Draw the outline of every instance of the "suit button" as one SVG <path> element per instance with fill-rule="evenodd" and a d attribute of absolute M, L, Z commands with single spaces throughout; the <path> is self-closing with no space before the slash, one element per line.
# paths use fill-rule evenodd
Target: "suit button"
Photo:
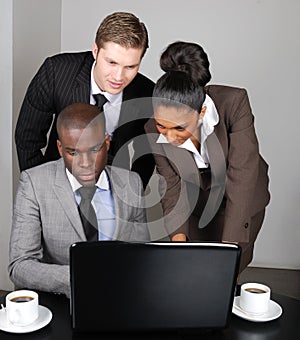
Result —
<path fill-rule="evenodd" d="M 244 229 L 247 229 L 249 225 L 248 223 L 249 222 L 245 223 L 244 227 L 246 228 Z"/>

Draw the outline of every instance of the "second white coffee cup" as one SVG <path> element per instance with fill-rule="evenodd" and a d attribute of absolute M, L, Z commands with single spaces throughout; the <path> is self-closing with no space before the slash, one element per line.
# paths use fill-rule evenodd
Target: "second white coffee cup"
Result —
<path fill-rule="evenodd" d="M 241 286 L 240 303 L 240 308 L 246 312 L 253 314 L 258 315 L 262 314 L 268 311 L 270 302 L 271 292 L 271 288 L 263 284 L 257 283 L 246 283 Z"/>
<path fill-rule="evenodd" d="M 9 322 L 16 326 L 26 326 L 34 322 L 38 317 L 38 310 L 39 302 L 38 295 L 36 292 L 28 290 L 19 290 L 9 293 L 6 297 L 6 309 L 7 317 Z"/>

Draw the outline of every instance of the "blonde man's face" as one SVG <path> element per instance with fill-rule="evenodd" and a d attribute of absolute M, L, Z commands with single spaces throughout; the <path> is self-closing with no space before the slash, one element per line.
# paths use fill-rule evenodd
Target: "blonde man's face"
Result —
<path fill-rule="evenodd" d="M 101 90 L 113 94 L 117 94 L 124 90 L 124 89 L 134 78 L 137 74 L 140 66 L 143 50 L 142 48 L 125 48 L 118 44 L 111 42 L 106 42 L 103 47 L 99 49 L 95 43 L 93 47 L 93 55 L 96 62 L 93 74 L 96 83 Z"/>

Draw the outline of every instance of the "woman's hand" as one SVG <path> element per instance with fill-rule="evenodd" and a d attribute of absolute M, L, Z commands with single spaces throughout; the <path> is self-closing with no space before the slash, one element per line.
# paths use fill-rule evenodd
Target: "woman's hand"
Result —
<path fill-rule="evenodd" d="M 172 242 L 186 242 L 187 240 L 186 235 L 182 233 L 177 233 L 179 234 L 175 234 L 171 239 Z"/>
<path fill-rule="evenodd" d="M 222 240 L 222 243 L 229 243 L 234 244 L 238 244 L 238 242 L 232 241 L 230 241 Z"/>

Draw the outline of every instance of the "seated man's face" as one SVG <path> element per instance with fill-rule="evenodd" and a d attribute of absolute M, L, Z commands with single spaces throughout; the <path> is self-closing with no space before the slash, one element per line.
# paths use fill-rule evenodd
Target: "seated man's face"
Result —
<path fill-rule="evenodd" d="M 93 186 L 97 181 L 107 162 L 107 152 L 109 148 L 109 141 L 110 143 L 109 135 L 105 136 L 103 129 L 100 125 L 94 126 L 91 125 L 82 130 L 83 129 L 66 129 L 62 131 L 60 139 L 57 143 L 60 155 L 63 157 L 66 168 L 71 172 L 81 185 L 86 186 Z"/>

